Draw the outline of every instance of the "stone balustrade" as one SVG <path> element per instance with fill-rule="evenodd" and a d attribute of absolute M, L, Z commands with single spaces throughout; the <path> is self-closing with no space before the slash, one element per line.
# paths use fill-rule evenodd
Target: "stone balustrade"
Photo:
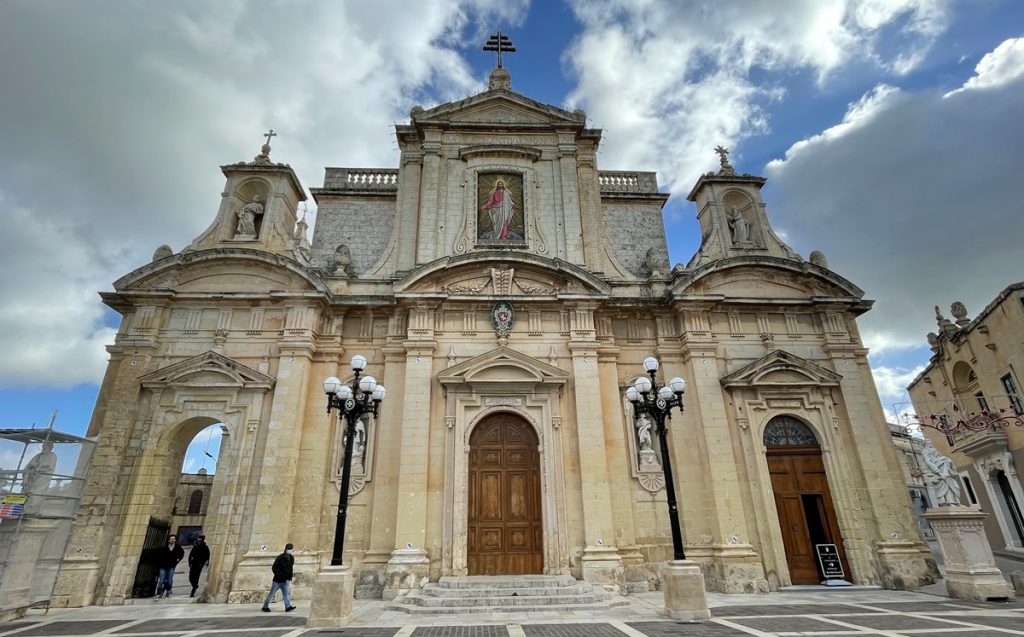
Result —
<path fill-rule="evenodd" d="M 397 190 L 399 169 L 377 168 L 336 168 L 330 167 L 326 169 L 324 188 L 331 190 L 357 190 L 392 191 Z"/>
<path fill-rule="evenodd" d="M 658 193 L 656 173 L 652 172 L 620 171 L 599 171 L 599 181 L 601 193 Z"/>

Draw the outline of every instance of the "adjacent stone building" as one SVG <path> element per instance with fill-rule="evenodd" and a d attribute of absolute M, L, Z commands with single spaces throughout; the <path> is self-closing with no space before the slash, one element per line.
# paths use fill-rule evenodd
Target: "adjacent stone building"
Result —
<path fill-rule="evenodd" d="M 855 321 L 871 304 L 860 289 L 829 268 L 820 252 L 805 261 L 774 234 L 760 191 L 766 179 L 736 172 L 721 149 L 721 170 L 702 175 L 689 194 L 700 224 L 701 246 L 687 265 L 669 266 L 662 211 L 667 198 L 650 172 L 598 170 L 601 131 L 587 126 L 585 113 L 541 104 L 513 91 L 507 71 L 496 69 L 486 91 L 461 101 L 411 111 L 409 122 L 395 126 L 400 153 L 398 168 L 327 168 L 323 187 L 311 189 L 319 210 L 311 245 L 296 210 L 307 195 L 289 165 L 271 162 L 269 145 L 252 161 L 222 166 L 227 180 L 213 224 L 180 253 L 166 248 L 101 295 L 123 318 L 88 434 L 99 436 L 99 449 L 58 592 L 60 604 L 121 604 L 129 590 L 150 520 L 169 517 L 184 448 L 200 429 L 220 421 L 226 429 L 204 528 L 214 552 L 208 589 L 213 600 L 255 602 L 268 590 L 271 560 L 287 541 L 296 545 L 295 598 L 307 597 L 313 574 L 330 559 L 342 462 L 340 423 L 325 413 L 324 377 L 352 378 L 348 359 L 362 353 L 372 374 L 389 389 L 378 417 L 360 423 L 344 557 L 357 573 L 357 596 L 388 598 L 445 575 L 538 573 L 570 575 L 622 593 L 659 587 L 659 565 L 672 554 L 661 460 L 646 430 L 639 434 L 624 394 L 652 354 L 660 359 L 662 376 L 687 379 L 686 411 L 670 423 L 686 555 L 700 562 L 712 591 L 749 592 L 820 581 L 813 545 L 836 544 L 851 581 L 900 588 L 929 581 L 927 559 Z"/>
<path fill-rule="evenodd" d="M 939 331 L 928 335 L 933 354 L 928 365 L 907 388 L 923 431 L 941 453 L 950 457 L 961 473 L 964 503 L 977 505 L 991 514 L 984 522 L 988 541 L 996 552 L 1024 559 L 1024 492 L 1018 468 L 1024 466 L 1024 396 L 1021 392 L 1024 366 L 1024 281 L 1008 286 L 972 320 L 962 302 L 954 302 L 951 307 L 952 321 L 935 308 Z"/>

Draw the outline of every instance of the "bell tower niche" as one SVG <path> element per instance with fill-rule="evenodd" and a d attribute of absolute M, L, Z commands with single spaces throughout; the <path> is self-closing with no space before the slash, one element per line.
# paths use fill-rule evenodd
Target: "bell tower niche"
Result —
<path fill-rule="evenodd" d="M 715 150 L 719 155 L 721 167 L 717 173 L 712 171 L 702 175 L 687 197 L 696 204 L 702 239 L 700 248 L 687 267 L 697 267 L 711 261 L 738 256 L 769 256 L 800 260 L 793 250 L 780 239 L 771 228 L 760 191 L 767 180 L 763 177 L 747 174 L 737 174 L 728 159 L 729 150 L 719 145 Z"/>
<path fill-rule="evenodd" d="M 277 134 L 272 130 L 264 134 L 268 141 L 261 146 L 261 152 L 251 161 L 225 165 L 220 168 L 227 179 L 219 211 L 212 225 L 194 240 L 184 252 L 215 248 L 246 248 L 281 254 L 307 265 L 308 258 L 304 243 L 305 233 L 296 231 L 298 205 L 307 199 L 304 189 L 290 165 L 282 163 L 275 163 L 270 160 L 270 139 Z"/>

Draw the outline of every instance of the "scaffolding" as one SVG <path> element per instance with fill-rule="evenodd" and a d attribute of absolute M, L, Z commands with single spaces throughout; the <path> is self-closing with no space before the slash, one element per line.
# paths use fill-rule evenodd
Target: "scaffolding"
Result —
<path fill-rule="evenodd" d="M 49 606 L 74 519 L 80 505 L 85 478 L 94 452 L 95 440 L 65 433 L 52 429 L 53 419 L 47 428 L 15 429 L 0 429 L 0 617 L 9 617 L 24 613 L 28 608 Z"/>

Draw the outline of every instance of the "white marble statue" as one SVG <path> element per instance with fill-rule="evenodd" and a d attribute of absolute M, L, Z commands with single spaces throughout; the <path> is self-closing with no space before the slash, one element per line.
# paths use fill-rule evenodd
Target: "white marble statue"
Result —
<path fill-rule="evenodd" d="M 735 245 L 745 245 L 750 243 L 749 223 L 744 216 L 738 209 L 734 207 L 729 221 L 733 231 L 733 241 Z"/>
<path fill-rule="evenodd" d="M 640 449 L 642 451 L 652 450 L 652 440 L 651 431 L 652 423 L 646 414 L 641 414 L 636 422 L 637 436 Z"/>
<path fill-rule="evenodd" d="M 258 200 L 247 204 L 238 212 L 238 224 L 236 230 L 236 236 L 256 236 L 255 219 L 256 215 L 264 214 L 264 205 Z"/>
<path fill-rule="evenodd" d="M 52 442 L 47 441 L 43 443 L 42 451 L 29 460 L 24 469 L 22 492 L 27 494 L 42 493 L 48 490 L 50 484 L 51 476 L 55 471 L 57 463 L 57 454 L 52 450 L 54 446 Z"/>
<path fill-rule="evenodd" d="M 960 491 L 960 479 L 951 459 L 943 455 L 934 447 L 929 444 L 923 450 L 924 474 L 927 483 L 935 492 L 938 506 L 955 506 L 961 504 Z"/>

